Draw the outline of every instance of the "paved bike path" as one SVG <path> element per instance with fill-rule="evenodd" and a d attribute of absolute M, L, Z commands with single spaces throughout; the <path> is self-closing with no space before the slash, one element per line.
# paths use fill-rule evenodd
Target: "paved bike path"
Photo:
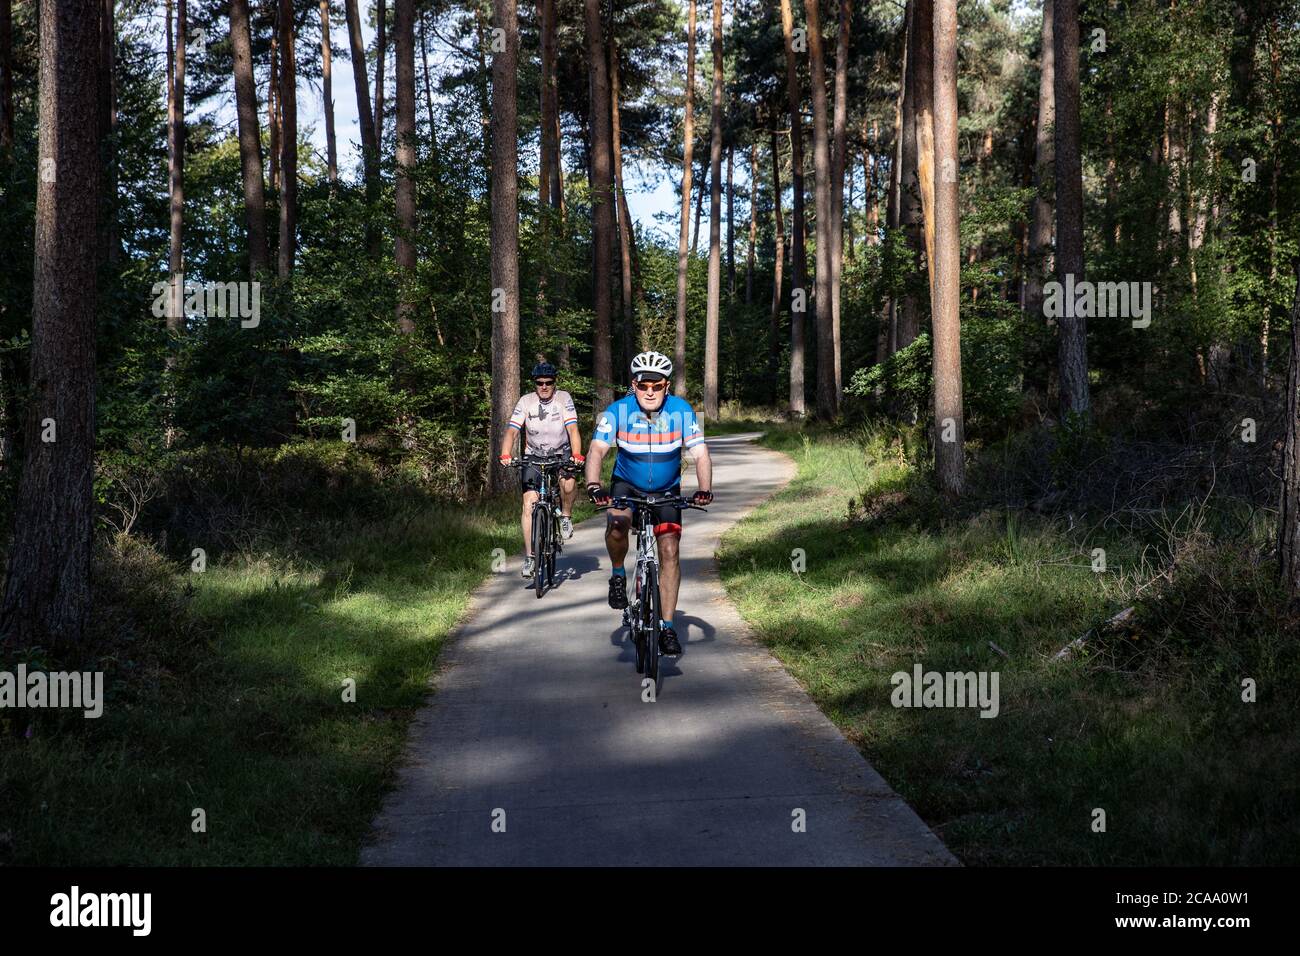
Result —
<path fill-rule="evenodd" d="M 360 858 L 367 865 L 954 865 L 948 850 L 819 710 L 793 678 L 752 638 L 719 581 L 713 555 L 724 530 L 791 479 L 793 462 L 738 435 L 709 439 L 719 497 L 706 513 L 686 512 L 682 545 L 683 581 L 676 622 L 685 653 L 679 659 L 661 659 L 663 682 L 655 703 L 644 702 L 631 642 L 606 600 L 609 560 L 604 548 L 602 517 L 579 524 L 559 561 L 560 584 L 538 600 L 519 576 L 519 555 L 475 592 L 466 621 L 444 646 L 431 698 L 412 723 L 405 760 Z M 684 482 L 683 494 L 695 490 L 693 475 Z M 793 825 L 802 810 L 803 833 Z"/>

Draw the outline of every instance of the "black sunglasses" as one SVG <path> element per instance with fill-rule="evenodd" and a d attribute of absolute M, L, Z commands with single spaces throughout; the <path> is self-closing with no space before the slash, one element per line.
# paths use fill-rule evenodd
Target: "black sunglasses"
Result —
<path fill-rule="evenodd" d="M 550 387 L 555 385 L 555 380 L 535 380 L 535 385 L 539 387 Z"/>

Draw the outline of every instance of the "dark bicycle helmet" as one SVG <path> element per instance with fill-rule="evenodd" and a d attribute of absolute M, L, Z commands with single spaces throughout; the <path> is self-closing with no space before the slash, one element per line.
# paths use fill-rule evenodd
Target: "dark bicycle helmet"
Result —
<path fill-rule="evenodd" d="M 530 378 L 534 380 L 544 377 L 556 378 L 557 372 L 555 366 L 548 362 L 540 362 L 533 367 Z"/>

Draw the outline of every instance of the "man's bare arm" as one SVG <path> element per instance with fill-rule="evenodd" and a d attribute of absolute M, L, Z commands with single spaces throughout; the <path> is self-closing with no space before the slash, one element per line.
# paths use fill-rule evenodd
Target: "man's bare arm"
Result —
<path fill-rule="evenodd" d="M 706 444 L 702 442 L 690 449 L 697 476 L 698 491 L 712 491 L 712 469 L 711 458 Z"/>
<path fill-rule="evenodd" d="M 588 449 L 585 464 L 585 481 L 588 485 L 601 482 L 601 472 L 604 458 L 610 446 L 603 441 L 593 438 Z"/>

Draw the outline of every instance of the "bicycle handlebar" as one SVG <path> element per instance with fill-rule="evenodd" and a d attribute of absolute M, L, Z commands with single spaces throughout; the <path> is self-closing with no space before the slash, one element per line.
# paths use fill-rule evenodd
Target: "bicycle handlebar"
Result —
<path fill-rule="evenodd" d="M 633 496 L 612 496 L 610 506 L 599 506 L 596 510 L 608 510 L 612 508 L 622 508 L 619 502 L 647 507 L 653 507 L 667 505 L 688 509 L 699 510 L 703 512 L 707 512 L 706 508 L 693 503 L 692 499 L 677 495 L 668 495 L 661 497 L 644 498 Z"/>
<path fill-rule="evenodd" d="M 508 467 L 517 468 L 532 466 L 544 468 L 553 467 L 558 467 L 562 470 L 568 469 L 577 470 L 583 466 L 569 455 L 535 456 L 523 455 L 512 459 Z"/>

